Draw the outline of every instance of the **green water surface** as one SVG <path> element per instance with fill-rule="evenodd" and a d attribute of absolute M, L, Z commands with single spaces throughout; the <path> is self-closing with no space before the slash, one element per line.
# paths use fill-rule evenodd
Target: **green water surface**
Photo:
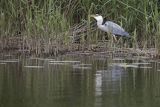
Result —
<path fill-rule="evenodd" d="M 114 60 L 114 59 L 101 56 L 66 56 L 57 57 L 52 59 L 30 58 L 18 58 L 18 60 L 10 62 L 8 61 L 5 62 L 3 57 L 0 64 L 0 107 L 160 107 L 160 80 L 159 63 L 145 59 L 131 60 L 133 59 Z M 150 64 L 146 64 L 138 65 L 138 67 L 126 67 L 118 66 L 119 63 L 132 63 L 134 62 L 146 62 Z M 57 63 L 49 62 L 52 60 L 64 61 L 65 60 L 74 61 L 76 62 Z M 146 68 L 140 68 L 145 67 Z"/>

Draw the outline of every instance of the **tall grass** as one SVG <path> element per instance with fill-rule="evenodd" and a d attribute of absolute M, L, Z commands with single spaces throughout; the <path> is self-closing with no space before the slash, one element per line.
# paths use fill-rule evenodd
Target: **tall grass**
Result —
<path fill-rule="evenodd" d="M 160 34 L 159 15 L 160 3 L 156 0 L 0 0 L 0 33 L 1 37 L 6 36 L 6 37 L 15 36 L 39 37 L 48 38 L 56 36 L 61 33 L 67 31 L 73 24 L 79 23 L 83 20 L 93 20 L 88 18 L 90 14 L 98 13 L 119 24 L 125 28 L 132 36 L 136 35 L 133 40 L 134 40 L 133 45 L 135 45 L 134 43 L 138 44 L 139 47 L 153 47 L 157 47 L 160 51 Z M 60 36 L 68 42 L 70 42 L 66 38 L 67 35 Z M 95 37 L 90 39 L 95 41 Z"/>

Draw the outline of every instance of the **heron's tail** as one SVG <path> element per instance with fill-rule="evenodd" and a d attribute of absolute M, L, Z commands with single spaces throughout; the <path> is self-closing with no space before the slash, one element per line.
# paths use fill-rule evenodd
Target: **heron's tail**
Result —
<path fill-rule="evenodd" d="M 131 37 L 130 36 L 128 32 L 123 32 L 123 36 L 127 37 Z"/>

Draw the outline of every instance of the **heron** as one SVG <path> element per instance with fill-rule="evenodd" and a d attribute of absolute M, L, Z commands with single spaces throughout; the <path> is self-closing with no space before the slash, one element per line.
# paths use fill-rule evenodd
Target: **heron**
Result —
<path fill-rule="evenodd" d="M 126 37 L 130 37 L 129 33 L 124 30 L 121 26 L 111 21 L 107 21 L 105 17 L 104 19 L 101 15 L 97 14 L 95 15 L 91 15 L 91 18 L 92 16 L 95 20 L 96 18 L 98 28 L 101 30 L 110 34 L 113 35 L 114 38 L 117 42 L 116 36 L 115 38 L 115 34 L 117 36 Z"/>

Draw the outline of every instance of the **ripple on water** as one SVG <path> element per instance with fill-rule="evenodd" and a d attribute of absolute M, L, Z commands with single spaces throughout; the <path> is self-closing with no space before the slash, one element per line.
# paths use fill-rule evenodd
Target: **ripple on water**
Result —
<path fill-rule="evenodd" d="M 26 68 L 44 68 L 44 66 L 23 66 Z"/>
<path fill-rule="evenodd" d="M 58 60 L 55 61 L 51 60 L 53 61 L 49 61 L 49 65 L 69 65 L 72 64 L 70 65 L 76 64 L 81 62 L 79 61 L 72 61 L 68 60 L 62 61 L 56 61 Z"/>
<path fill-rule="evenodd" d="M 115 58 L 112 60 L 117 61 L 124 61 L 126 59 L 120 58 Z"/>
<path fill-rule="evenodd" d="M 54 61 L 55 59 L 43 58 L 32 57 L 28 59 L 32 60 L 36 60 L 49 61 Z"/>
<path fill-rule="evenodd" d="M 0 60 L 0 63 L 15 63 L 19 62 L 19 59 L 10 59 L 6 60 Z"/>
<path fill-rule="evenodd" d="M 153 67 L 149 66 L 140 66 L 139 68 L 147 69 L 151 69 Z"/>
<path fill-rule="evenodd" d="M 92 64 L 76 64 L 72 66 L 74 67 L 72 68 L 77 69 L 91 69 L 92 68 Z"/>
<path fill-rule="evenodd" d="M 69 63 L 62 63 L 59 62 L 55 63 L 49 63 L 49 65 L 69 65 Z"/>
<path fill-rule="evenodd" d="M 138 65 L 131 64 L 123 63 L 112 63 L 111 66 L 117 66 L 127 68 L 138 68 Z"/>
<path fill-rule="evenodd" d="M 80 63 L 80 61 L 75 61 L 66 60 L 62 61 L 48 61 L 51 63 Z"/>
<path fill-rule="evenodd" d="M 0 63 L 0 65 L 4 65 L 8 63 Z"/>
<path fill-rule="evenodd" d="M 152 63 L 149 63 L 145 62 L 147 63 L 143 62 L 141 63 L 133 63 L 131 64 L 138 65 L 148 65 Z"/>

